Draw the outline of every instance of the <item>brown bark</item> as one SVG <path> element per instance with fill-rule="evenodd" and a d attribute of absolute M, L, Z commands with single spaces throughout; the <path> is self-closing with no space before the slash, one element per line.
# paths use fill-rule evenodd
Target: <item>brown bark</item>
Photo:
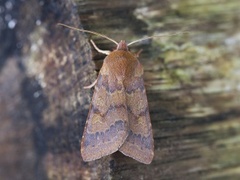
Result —
<path fill-rule="evenodd" d="M 215 1 L 211 3 L 203 0 L 196 2 L 188 0 L 180 1 L 159 1 L 155 0 L 135 1 L 79 1 L 64 1 L 60 2 L 46 1 L 42 4 L 36 0 L 31 0 L 27 2 L 17 2 L 9 12 L 17 21 L 16 27 L 12 29 L 1 27 L 0 41 L 5 41 L 0 51 L 1 62 L 0 83 L 0 111 L 1 127 L 0 176 L 5 179 L 136 179 L 237 179 L 240 175 L 240 112 L 239 89 L 240 85 L 239 70 L 239 5 L 239 1 Z M 83 89 L 83 86 L 88 85 L 95 80 L 96 76 L 94 62 L 99 70 L 103 57 L 95 52 L 93 59 L 87 37 L 82 33 L 56 26 L 58 22 L 77 27 L 81 25 L 86 29 L 102 33 L 118 41 L 124 39 L 129 42 L 147 35 L 152 35 L 164 32 L 169 33 L 188 29 L 191 33 L 182 35 L 155 39 L 137 44 L 130 49 L 134 52 L 144 49 L 139 58 L 145 69 L 145 82 L 152 85 L 146 87 L 155 144 L 155 154 L 153 162 L 149 165 L 142 164 L 119 153 L 88 163 L 83 162 L 80 153 L 80 141 L 88 110 L 92 91 Z M 92 36 L 99 48 L 111 50 L 115 45 L 108 41 L 98 37 Z M 15 38 L 5 38 L 14 33 Z M 7 20 L 4 25 L 9 25 Z"/>

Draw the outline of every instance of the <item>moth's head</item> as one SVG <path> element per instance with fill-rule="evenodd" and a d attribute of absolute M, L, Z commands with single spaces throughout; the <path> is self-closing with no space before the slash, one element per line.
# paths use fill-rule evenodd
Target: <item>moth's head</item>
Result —
<path fill-rule="evenodd" d="M 128 46 L 125 40 L 121 40 L 118 44 L 116 50 L 121 50 L 128 51 Z"/>

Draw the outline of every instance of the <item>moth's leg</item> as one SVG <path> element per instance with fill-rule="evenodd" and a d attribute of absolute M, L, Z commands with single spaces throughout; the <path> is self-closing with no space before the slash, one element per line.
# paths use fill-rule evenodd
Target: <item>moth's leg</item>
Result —
<path fill-rule="evenodd" d="M 87 86 L 82 87 L 85 89 L 89 89 L 93 87 L 93 85 L 94 87 L 97 82 L 97 78 L 93 83 Z"/>
<path fill-rule="evenodd" d="M 108 55 L 110 54 L 110 51 L 106 50 L 103 50 L 99 49 L 93 41 L 94 40 L 90 40 L 90 41 L 97 52 L 98 51 L 100 53 Z"/>
<path fill-rule="evenodd" d="M 149 87 L 153 86 L 151 85 L 153 84 L 149 83 L 144 82 L 144 86 Z"/>
<path fill-rule="evenodd" d="M 134 56 L 137 58 L 138 58 L 143 50 L 144 49 L 140 49 Z"/>

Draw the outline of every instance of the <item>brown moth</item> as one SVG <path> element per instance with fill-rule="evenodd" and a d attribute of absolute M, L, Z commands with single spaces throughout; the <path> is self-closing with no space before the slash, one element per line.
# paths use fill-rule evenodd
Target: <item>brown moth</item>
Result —
<path fill-rule="evenodd" d="M 129 51 L 126 42 L 121 40 L 116 49 L 105 58 L 97 79 L 91 105 L 87 119 L 81 143 L 81 153 L 84 161 L 90 161 L 95 160 L 118 151 L 143 163 L 148 164 L 152 161 L 154 153 L 154 149 L 152 129 L 150 119 L 147 100 L 143 78 L 143 67 L 134 55 Z"/>
<path fill-rule="evenodd" d="M 90 31 L 70 27 L 66 25 L 60 24 L 69 28 L 98 35 L 106 38 L 117 44 L 117 48 L 112 52 L 99 50 L 93 42 L 94 47 L 100 52 L 107 54 L 97 79 L 93 84 L 87 87 L 88 88 L 95 86 L 94 92 L 81 143 L 81 154 L 84 161 L 92 161 L 111 154 L 117 151 L 121 152 L 125 155 L 130 157 L 142 163 L 147 164 L 151 164 L 154 154 L 154 143 L 146 93 L 143 77 L 143 68 L 137 58 L 137 56 L 128 51 L 128 46 L 141 40 L 135 41 L 127 45 L 125 41 L 121 41 L 119 43 L 103 35 Z"/>

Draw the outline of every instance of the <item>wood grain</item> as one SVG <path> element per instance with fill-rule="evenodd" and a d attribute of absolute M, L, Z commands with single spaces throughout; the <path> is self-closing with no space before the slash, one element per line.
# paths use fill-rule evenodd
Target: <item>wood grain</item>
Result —
<path fill-rule="evenodd" d="M 119 179 L 239 179 L 240 173 L 240 152 L 239 73 L 239 1 L 207 1 L 147 0 L 139 1 L 133 0 L 128 2 L 115 0 L 109 1 L 67 1 L 61 2 L 28 0 L 30 1 L 8 1 L 0 5 L 3 10 L 1 16 L 0 37 L 1 45 L 0 51 L 1 107 L 0 113 L 1 121 L 1 130 L 0 175 L 2 179 Z M 149 109 L 152 125 L 155 149 L 154 159 L 150 165 L 145 165 L 125 156 L 118 152 L 111 155 L 89 163 L 83 163 L 80 152 L 80 142 L 86 119 L 91 97 L 91 91 L 82 89 L 96 79 L 95 69 L 91 54 L 91 48 L 87 40 L 92 37 L 100 49 L 113 50 L 115 45 L 95 36 L 88 37 L 78 32 L 73 32 L 55 25 L 59 22 L 105 34 L 118 41 L 124 39 L 129 42 L 143 37 L 161 33 L 170 33 L 187 29 L 192 33 L 187 35 L 155 39 L 131 46 L 131 52 L 143 51 L 138 58 L 144 68 L 144 82 L 152 86 L 146 86 Z M 93 58 L 98 71 L 101 67 L 104 56 L 93 51 Z M 11 26 L 17 22 L 15 27 Z"/>

